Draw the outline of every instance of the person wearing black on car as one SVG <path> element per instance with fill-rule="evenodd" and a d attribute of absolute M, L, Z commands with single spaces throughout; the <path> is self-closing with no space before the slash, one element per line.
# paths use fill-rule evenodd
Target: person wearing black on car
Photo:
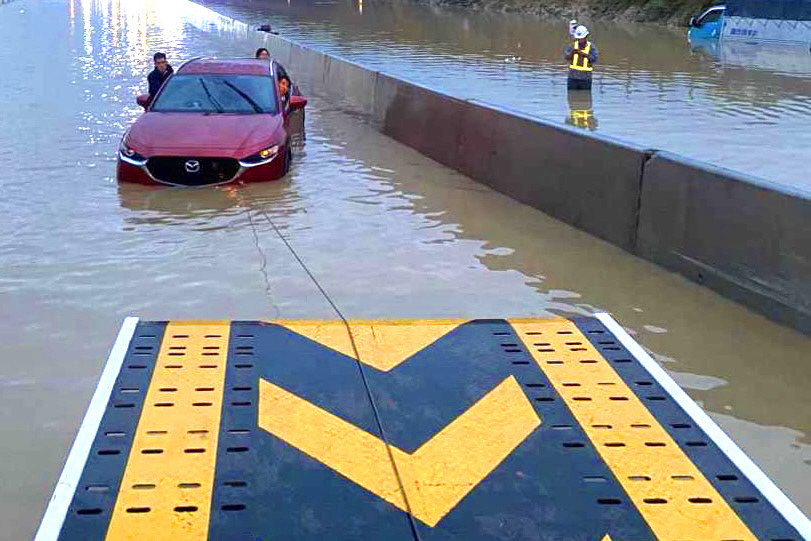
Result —
<path fill-rule="evenodd" d="M 147 79 L 148 81 L 150 101 L 153 99 L 163 84 L 173 72 L 173 67 L 169 65 L 165 54 L 161 52 L 156 52 L 153 57 L 154 65 L 154 70 L 149 74 Z"/>

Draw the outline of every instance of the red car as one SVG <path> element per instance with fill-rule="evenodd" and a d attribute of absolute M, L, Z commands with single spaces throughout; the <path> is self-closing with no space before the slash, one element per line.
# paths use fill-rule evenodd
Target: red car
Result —
<path fill-rule="evenodd" d="M 222 184 L 235 181 L 248 182 L 279 179 L 289 171 L 291 156 L 288 122 L 290 113 L 306 106 L 307 100 L 292 94 L 285 108 L 279 96 L 276 82 L 277 70 L 283 69 L 274 61 L 248 59 L 195 59 L 184 64 L 168 79 L 151 102 L 148 96 L 138 96 L 138 102 L 146 111 L 123 136 L 118 156 L 117 175 L 119 181 L 180 186 L 198 186 Z"/>

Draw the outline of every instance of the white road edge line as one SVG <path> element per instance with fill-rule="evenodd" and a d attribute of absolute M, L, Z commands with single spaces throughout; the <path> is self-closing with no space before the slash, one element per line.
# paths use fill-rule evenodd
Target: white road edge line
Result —
<path fill-rule="evenodd" d="M 36 541 L 49 541 L 57 539 L 62 528 L 70 504 L 78 484 L 111 394 L 139 320 L 137 317 L 127 317 L 124 321 L 111 351 L 83 420 L 71 448 L 59 479 L 34 539 Z"/>
<path fill-rule="evenodd" d="M 811 522 L 800 510 L 761 470 L 709 416 L 625 330 L 622 326 L 607 313 L 598 313 L 594 316 L 605 325 L 623 345 L 643 366 L 711 439 L 715 442 L 726 455 L 747 477 L 762 494 L 805 539 L 811 539 Z"/>

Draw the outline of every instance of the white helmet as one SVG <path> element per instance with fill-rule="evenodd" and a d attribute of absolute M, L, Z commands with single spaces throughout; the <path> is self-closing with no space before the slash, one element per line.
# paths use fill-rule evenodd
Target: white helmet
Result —
<path fill-rule="evenodd" d="M 585 38 L 589 35 L 589 31 L 586 26 L 582 25 L 578 25 L 574 32 L 574 38 L 579 40 Z"/>

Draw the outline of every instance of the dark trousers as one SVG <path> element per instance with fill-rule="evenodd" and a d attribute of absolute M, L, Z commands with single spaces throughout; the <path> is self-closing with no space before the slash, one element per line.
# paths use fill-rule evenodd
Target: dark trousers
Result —
<path fill-rule="evenodd" d="M 591 90 L 592 84 L 592 79 L 580 79 L 568 78 L 567 86 L 568 90 Z"/>

